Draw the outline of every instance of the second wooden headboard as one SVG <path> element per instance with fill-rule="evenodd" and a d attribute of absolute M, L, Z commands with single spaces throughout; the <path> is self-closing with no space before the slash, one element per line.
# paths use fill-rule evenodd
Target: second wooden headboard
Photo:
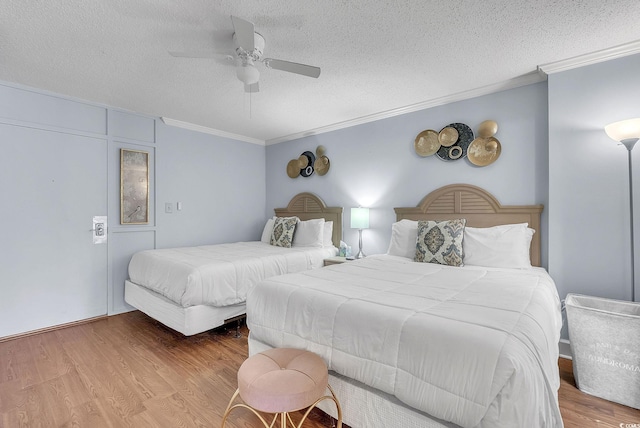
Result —
<path fill-rule="evenodd" d="M 296 216 L 304 221 L 306 220 L 323 218 L 327 221 L 333 221 L 333 228 L 332 241 L 335 246 L 339 247 L 342 236 L 342 219 L 343 207 L 327 207 L 322 199 L 311 193 L 305 192 L 296 195 L 293 197 L 286 208 L 276 208 L 275 211 L 276 216 L 283 217 Z"/>
<path fill-rule="evenodd" d="M 488 227 L 505 224 L 528 223 L 536 232 L 533 236 L 530 250 L 531 262 L 532 266 L 541 266 L 540 216 L 544 205 L 506 206 L 501 205 L 494 196 L 479 187 L 467 184 L 454 184 L 445 186 L 430 193 L 421 200 L 417 207 L 395 208 L 397 220 L 407 219 L 414 220 L 446 220 L 460 218 L 466 218 L 466 226 L 477 227 Z"/>

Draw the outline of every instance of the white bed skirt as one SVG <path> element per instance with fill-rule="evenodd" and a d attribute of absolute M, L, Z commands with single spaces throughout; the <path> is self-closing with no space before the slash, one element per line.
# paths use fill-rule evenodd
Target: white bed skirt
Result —
<path fill-rule="evenodd" d="M 222 307 L 217 307 L 202 305 L 192 306 L 184 308 L 178 305 L 159 294 L 126 280 L 125 285 L 125 301 L 146 314 L 170 328 L 188 336 L 200 333 L 222 325 L 228 320 L 246 313 L 246 303 Z"/>
<path fill-rule="evenodd" d="M 392 427 L 415 428 L 459 428 L 459 426 L 432 417 L 409 407 L 390 395 L 367 386 L 359 382 L 330 371 L 329 376 L 329 382 L 341 405 L 343 416 L 343 422 L 353 428 L 388 428 Z M 248 343 L 249 347 L 249 356 L 273 348 L 262 342 L 253 339 L 249 333 Z M 317 405 L 321 410 L 333 417 L 337 417 L 335 406 L 332 401 L 326 400 Z"/>

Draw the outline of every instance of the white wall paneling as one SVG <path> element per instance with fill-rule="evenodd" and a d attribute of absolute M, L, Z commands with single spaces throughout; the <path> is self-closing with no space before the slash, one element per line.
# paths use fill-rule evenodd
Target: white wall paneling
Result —
<path fill-rule="evenodd" d="M 0 84 L 0 118 L 11 121 L 18 121 L 24 124 L 32 124 L 39 128 L 52 127 L 71 132 L 76 131 L 95 134 L 106 135 L 107 122 L 106 109 L 102 107 L 80 102 L 49 94 L 44 94 L 34 90 L 24 89 L 12 86 Z"/>
<path fill-rule="evenodd" d="M 115 110 L 109 110 L 109 134 L 115 138 L 121 138 L 155 144 L 155 120 L 152 118 L 132 113 Z"/>
<path fill-rule="evenodd" d="M 124 281 L 128 276 L 128 262 L 132 254 L 136 251 L 155 248 L 156 219 L 155 188 L 155 164 L 156 152 L 155 141 L 148 142 L 120 137 L 113 137 L 110 133 L 116 129 L 120 129 L 119 134 L 126 134 L 130 136 L 155 136 L 153 120 L 149 131 L 149 118 L 110 110 L 109 115 L 110 122 L 109 131 L 109 185 L 107 190 L 109 197 L 109 225 L 110 229 L 109 262 L 109 285 L 108 289 L 109 315 L 125 312 L 134 309 L 124 301 Z M 148 153 L 149 174 L 149 224 L 122 225 L 120 221 L 121 216 L 120 207 L 120 158 L 122 149 L 143 151 Z M 135 123 L 139 123 L 140 131 L 135 130 Z M 112 120 L 117 123 L 112 126 Z"/>

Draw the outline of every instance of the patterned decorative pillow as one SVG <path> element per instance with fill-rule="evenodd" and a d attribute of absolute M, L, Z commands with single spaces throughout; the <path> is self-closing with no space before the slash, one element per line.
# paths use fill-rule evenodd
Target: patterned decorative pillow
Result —
<path fill-rule="evenodd" d="M 456 219 L 447 221 L 419 221 L 415 256 L 414 261 L 419 262 L 434 263 L 452 266 L 463 266 L 463 248 L 462 244 L 466 219 Z"/>
<path fill-rule="evenodd" d="M 298 217 L 277 217 L 275 220 L 270 240 L 270 245 L 289 248 L 292 246 L 295 227 L 298 221 Z"/>

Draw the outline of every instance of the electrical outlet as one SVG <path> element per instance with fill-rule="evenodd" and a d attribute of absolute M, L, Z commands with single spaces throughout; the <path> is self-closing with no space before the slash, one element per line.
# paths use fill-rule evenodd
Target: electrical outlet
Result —
<path fill-rule="evenodd" d="M 168 202 L 169 203 L 165 203 L 165 213 L 173 213 L 173 204 Z"/>

